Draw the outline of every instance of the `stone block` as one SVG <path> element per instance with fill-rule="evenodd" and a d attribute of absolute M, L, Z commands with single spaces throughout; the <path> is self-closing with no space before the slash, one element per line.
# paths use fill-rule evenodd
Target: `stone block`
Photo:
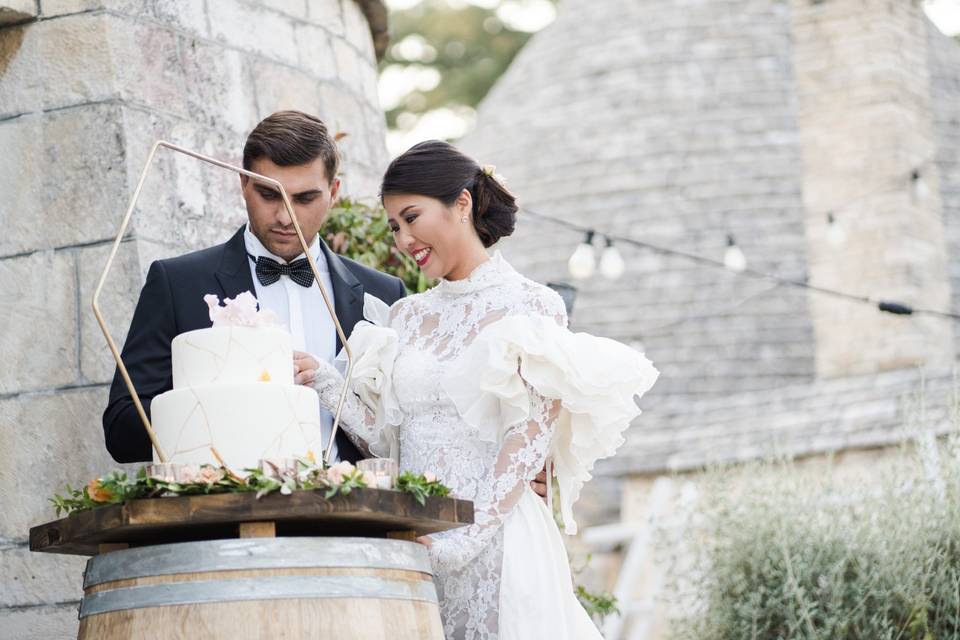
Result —
<path fill-rule="evenodd" d="M 178 35 L 168 29 L 159 28 L 154 24 L 147 24 L 124 17 L 110 16 L 108 24 L 109 46 L 113 59 L 117 61 L 112 70 L 112 78 L 117 92 L 127 103 L 143 105 L 186 118 L 192 116 L 186 96 L 187 85 L 184 66 L 178 45 Z"/>
<path fill-rule="evenodd" d="M 0 207 L 5 232 L 0 239 L 0 255 L 8 255 L 41 249 L 95 241 L 112 237 L 121 218 L 125 205 L 124 149 L 119 108 L 113 105 L 95 105 L 48 114 L 27 116 L 0 123 L 0 146 L 5 152 L 0 155 L 0 187 L 6 195 Z"/>
<path fill-rule="evenodd" d="M 146 3 L 136 0 L 40 0 L 41 15 L 46 18 L 93 11 L 100 9 L 108 9 L 112 11 L 129 15 L 150 15 L 149 7 L 151 3 Z"/>
<path fill-rule="evenodd" d="M 274 10 L 283 13 L 300 20 L 304 20 L 308 19 L 309 13 L 308 5 L 315 3 L 313 0 L 260 0 L 261 4 Z"/>
<path fill-rule="evenodd" d="M 159 148 L 144 184 L 132 222 L 137 237 L 169 247 L 177 254 L 209 246 L 226 240 L 246 218 L 239 192 L 239 179 L 237 174 L 168 149 Z M 132 194 L 151 147 L 157 139 L 165 139 L 184 147 L 232 164 L 239 164 L 242 139 L 228 130 L 212 129 L 188 122 L 128 109 L 124 119 L 131 179 L 128 190 Z"/>
<path fill-rule="evenodd" d="M 4 548 L 0 546 L 0 566 L 4 567 L 4 588 L 0 593 L 0 607 L 21 607 L 58 602 L 79 601 L 82 596 L 83 572 L 87 557 L 30 552 L 26 545 L 16 545 Z"/>
<path fill-rule="evenodd" d="M 73 640 L 77 637 L 78 625 L 77 613 L 79 605 L 67 604 L 56 604 L 47 606 L 31 607 L 23 609 L 0 609 L 0 626 L 3 630 L 5 637 L 20 640 Z"/>
<path fill-rule="evenodd" d="M 253 83 L 257 88 L 257 110 L 258 118 L 263 118 L 278 110 L 287 109 L 295 109 L 318 115 L 322 103 L 319 91 L 320 83 L 305 72 L 282 65 L 264 61 L 253 61 L 252 66 Z"/>
<path fill-rule="evenodd" d="M 234 145 L 237 149 L 241 148 L 245 136 L 256 123 L 255 87 L 251 85 L 245 66 L 245 57 L 242 53 L 205 40 L 181 37 L 179 48 L 184 77 L 187 105 L 190 120 L 204 127 L 222 130 L 236 137 Z M 232 148 L 229 156 L 238 157 L 239 152 L 234 153 Z"/>
<path fill-rule="evenodd" d="M 55 519 L 56 514 L 48 499 L 56 493 L 62 494 L 68 484 L 77 487 L 114 469 L 134 470 L 134 465 L 120 465 L 112 461 L 104 446 L 101 417 L 107 401 L 108 389 L 104 386 L 63 391 L 23 394 L 0 401 L 0 431 L 4 436 L 0 441 L 0 486 L 5 487 L 0 497 L 0 511 L 5 515 L 0 522 L 0 537 L 12 540 L 25 540 L 31 526 Z"/>
<path fill-rule="evenodd" d="M 208 0 L 207 9 L 210 20 L 212 37 L 232 47 L 258 54 L 265 58 L 281 61 L 287 64 L 296 64 L 298 56 L 294 34 L 294 25 L 290 18 L 256 5 L 235 0 Z"/>
<path fill-rule="evenodd" d="M 77 258 L 79 287 L 80 349 L 80 371 L 84 383 L 106 384 L 111 382 L 116 364 L 105 338 L 92 310 L 92 297 L 113 245 L 103 245 L 74 249 Z M 138 241 L 129 240 L 121 244 L 99 299 L 99 304 L 109 331 L 118 348 L 122 348 L 144 279 L 139 263 Z"/>
<path fill-rule="evenodd" d="M 361 61 L 357 52 L 349 43 L 342 39 L 337 38 L 332 41 L 334 56 L 336 63 L 337 77 L 342 79 L 351 86 L 359 79 Z"/>
<path fill-rule="evenodd" d="M 107 44 L 107 17 L 100 15 L 85 15 L 63 20 L 44 21 L 3 30 L 0 34 L 0 67 L 3 71 L 4 91 L 0 92 L 0 118 L 36 111 L 108 99 L 113 94 L 112 73 L 112 62 Z"/>
<path fill-rule="evenodd" d="M 37 5 L 35 0 L 3 0 L 0 4 L 0 25 L 6 25 L 26 21 L 37 17 Z"/>
<path fill-rule="evenodd" d="M 0 350 L 4 355 L 5 363 L 0 372 L 0 393 L 16 393 L 31 390 L 53 388 L 74 383 L 78 380 L 77 361 L 77 292 L 74 256 L 67 252 L 44 251 L 0 261 L 0 298 L 9 302 L 5 307 L 3 329 L 0 333 Z"/>
<path fill-rule="evenodd" d="M 360 6 L 355 0 L 347 0 L 342 3 L 345 36 L 346 40 L 371 61 L 374 61 L 375 55 L 370 25 Z"/>
<path fill-rule="evenodd" d="M 312 24 L 298 24 L 295 33 L 300 58 L 299 67 L 303 69 L 318 79 L 325 80 L 331 80 L 337 77 L 337 65 L 333 49 L 332 38 L 327 30 Z"/>
<path fill-rule="evenodd" d="M 363 162 L 367 159 L 366 136 L 367 119 L 365 112 L 354 96 L 340 85 L 324 84 L 319 89 L 322 105 L 319 115 L 325 121 L 332 131 L 347 134 L 339 143 L 345 166 L 345 171 L 352 166 Z"/>
<path fill-rule="evenodd" d="M 314 24 L 322 27 L 335 35 L 342 35 L 344 32 L 343 4 L 352 4 L 353 0 L 313 0 L 308 3 L 308 19 Z"/>

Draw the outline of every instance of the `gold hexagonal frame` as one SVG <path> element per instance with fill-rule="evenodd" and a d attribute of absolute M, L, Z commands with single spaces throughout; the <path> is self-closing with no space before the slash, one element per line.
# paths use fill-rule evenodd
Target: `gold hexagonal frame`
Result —
<path fill-rule="evenodd" d="M 320 291 L 347 356 L 348 362 L 345 377 L 347 381 L 351 379 L 354 361 L 346 336 L 329 296 L 322 283 L 319 271 L 303 235 L 298 219 L 283 186 L 276 180 L 215 159 L 159 139 L 153 144 L 115 239 L 92 299 L 93 311 L 144 426 L 160 461 L 166 463 L 166 458 L 121 356 L 120 352 L 106 324 L 100 309 L 99 298 L 107 277 L 111 269 L 139 198 L 143 186 L 151 168 L 158 149 L 164 148 L 212 165 L 253 179 L 274 188 L 280 193 L 283 204 L 292 221 L 305 256 L 314 275 L 315 282 Z M 348 384 L 344 384 L 334 418 L 329 442 L 324 453 L 324 461 L 328 464 L 339 425 L 340 417 L 348 389 Z"/>

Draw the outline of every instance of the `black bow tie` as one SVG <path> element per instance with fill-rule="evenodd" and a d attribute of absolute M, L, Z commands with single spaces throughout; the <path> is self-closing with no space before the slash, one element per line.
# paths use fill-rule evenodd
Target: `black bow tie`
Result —
<path fill-rule="evenodd" d="M 265 286 L 271 285 L 279 280 L 281 276 L 286 275 L 293 281 L 301 286 L 309 288 L 313 285 L 314 277 L 307 258 L 302 258 L 287 264 L 282 264 L 270 258 L 263 256 L 255 257 L 249 254 L 248 255 L 255 263 L 255 272 L 260 283 Z"/>

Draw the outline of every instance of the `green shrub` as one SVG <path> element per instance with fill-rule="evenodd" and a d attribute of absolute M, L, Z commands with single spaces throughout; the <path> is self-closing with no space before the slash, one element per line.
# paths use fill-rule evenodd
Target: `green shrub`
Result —
<path fill-rule="evenodd" d="M 673 621 L 673 636 L 683 640 L 773 640 L 797 638 L 807 640 L 943 640 L 960 638 L 960 463 L 955 456 L 942 456 L 938 480 L 930 482 L 916 453 L 905 452 L 889 476 L 856 486 L 785 463 L 768 463 L 709 474 L 684 540 L 693 555 L 675 559 L 672 591 L 686 614 Z"/>

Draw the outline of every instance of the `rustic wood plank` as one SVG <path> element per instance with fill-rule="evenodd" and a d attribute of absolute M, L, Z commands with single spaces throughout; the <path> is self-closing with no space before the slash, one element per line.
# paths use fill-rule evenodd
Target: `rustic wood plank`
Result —
<path fill-rule="evenodd" d="M 276 523 L 271 520 L 266 522 L 240 522 L 238 529 L 240 538 L 251 538 L 276 537 Z"/>
<path fill-rule="evenodd" d="M 100 543 L 98 546 L 98 554 L 102 554 L 118 550 L 129 549 L 129 543 Z"/>
<path fill-rule="evenodd" d="M 276 523 L 276 536 L 303 535 L 309 536 L 346 535 L 382 537 L 393 531 L 414 531 L 419 536 L 473 523 L 473 506 L 471 502 L 447 498 L 429 498 L 423 507 L 410 495 L 402 492 L 378 489 L 357 489 L 346 495 L 338 495 L 327 501 L 323 490 L 298 491 L 286 496 L 274 492 L 257 499 L 254 493 L 217 494 L 134 500 L 121 505 L 109 505 L 36 526 L 30 529 L 30 548 L 34 551 L 86 555 L 97 555 L 100 544 L 121 543 L 137 546 L 208 539 L 237 537 L 239 523 L 272 521 Z"/>

